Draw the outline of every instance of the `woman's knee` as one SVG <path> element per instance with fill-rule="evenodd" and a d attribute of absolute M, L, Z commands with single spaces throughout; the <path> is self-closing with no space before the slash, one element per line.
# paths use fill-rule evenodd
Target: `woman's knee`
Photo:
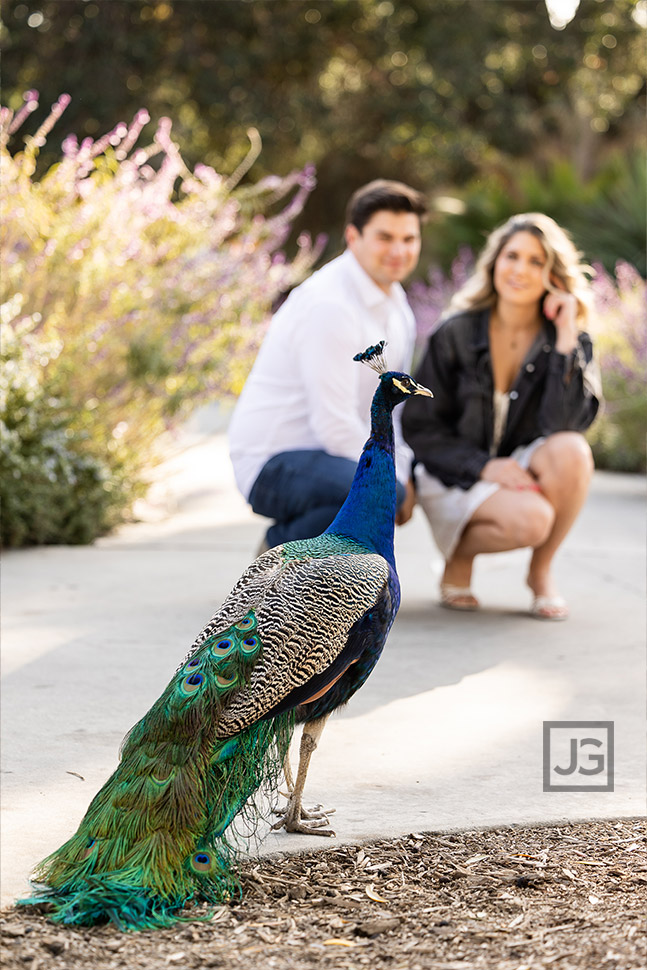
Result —
<path fill-rule="evenodd" d="M 559 432 L 550 436 L 542 447 L 536 452 L 535 461 L 531 461 L 531 469 L 543 485 L 548 483 L 565 488 L 571 491 L 575 488 L 588 485 L 594 470 L 594 461 L 590 446 L 584 437 L 579 432 Z"/>
<path fill-rule="evenodd" d="M 511 545 L 517 548 L 530 547 L 536 547 L 543 544 L 547 539 L 553 527 L 555 519 L 555 511 L 552 505 L 540 495 L 532 494 L 527 496 L 527 500 L 517 505 L 516 509 L 511 513 L 508 523 Z"/>
<path fill-rule="evenodd" d="M 558 442 L 561 454 L 561 462 L 580 475 L 590 478 L 594 470 L 594 460 L 590 446 L 582 434 L 575 432 L 562 432 L 554 436 L 560 440 Z"/>

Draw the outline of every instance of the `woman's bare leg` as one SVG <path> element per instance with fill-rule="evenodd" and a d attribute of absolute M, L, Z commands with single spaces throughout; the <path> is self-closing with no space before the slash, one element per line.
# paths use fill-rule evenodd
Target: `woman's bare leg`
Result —
<path fill-rule="evenodd" d="M 446 562 L 443 583 L 469 588 L 475 555 L 529 547 L 534 549 L 527 579 L 528 585 L 536 596 L 554 596 L 558 593 L 551 573 L 552 559 L 573 524 L 586 498 L 593 470 L 591 451 L 583 436 L 574 432 L 561 432 L 551 436 L 537 450 L 530 461 L 530 470 L 540 485 L 541 494 L 528 490 L 519 492 L 501 488 L 479 506 L 468 524 L 451 559 Z"/>
<path fill-rule="evenodd" d="M 537 449 L 530 462 L 530 470 L 536 478 L 544 495 L 551 504 L 555 512 L 554 522 L 551 530 L 544 542 L 534 546 L 527 579 L 528 585 L 536 596 L 555 596 L 557 592 L 551 572 L 552 561 L 559 547 L 570 530 L 586 499 L 594 467 L 591 450 L 583 436 L 575 432 L 561 432 L 550 436 L 544 444 Z"/>
<path fill-rule="evenodd" d="M 451 559 L 446 564 L 442 582 L 458 587 L 469 587 L 474 557 L 480 554 L 507 551 L 521 547 L 542 545 L 546 541 L 554 525 L 555 515 L 552 505 L 540 494 L 531 490 L 521 491 L 501 488 L 479 506 L 470 520 Z"/>

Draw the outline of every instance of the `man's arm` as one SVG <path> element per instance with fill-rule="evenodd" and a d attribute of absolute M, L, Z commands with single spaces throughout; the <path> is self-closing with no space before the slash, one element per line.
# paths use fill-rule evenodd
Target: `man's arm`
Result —
<path fill-rule="evenodd" d="M 367 437 L 368 415 L 359 415 L 359 369 L 352 358 L 357 352 L 357 324 L 351 312 L 340 303 L 318 302 L 309 314 L 307 322 L 299 329 L 297 355 L 308 398 L 311 429 L 327 452 L 357 461 Z"/>

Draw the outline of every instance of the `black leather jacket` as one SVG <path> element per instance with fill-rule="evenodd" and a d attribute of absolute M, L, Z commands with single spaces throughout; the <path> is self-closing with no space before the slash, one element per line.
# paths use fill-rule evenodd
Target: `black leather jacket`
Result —
<path fill-rule="evenodd" d="M 593 422 L 601 399 L 600 375 L 592 358 L 592 343 L 587 333 L 580 333 L 578 344 L 572 354 L 565 356 L 555 350 L 556 333 L 554 325 L 545 318 L 543 331 L 529 352 L 511 389 L 507 421 L 500 444 L 494 455 L 490 452 L 493 433 L 493 377 L 490 359 L 488 330 L 489 310 L 461 313 L 446 320 L 431 334 L 424 357 L 414 376 L 434 393 L 434 400 L 418 396 L 411 398 L 404 406 L 402 420 L 403 433 L 418 462 L 447 486 L 471 487 L 479 478 L 483 467 L 492 457 L 509 456 L 516 447 L 527 444 L 539 437 L 565 430 L 583 431 Z"/>

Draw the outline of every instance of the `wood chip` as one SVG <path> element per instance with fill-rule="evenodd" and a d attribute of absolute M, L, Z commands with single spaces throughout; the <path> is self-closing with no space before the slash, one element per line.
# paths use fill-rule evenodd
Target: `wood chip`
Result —
<path fill-rule="evenodd" d="M 358 935 L 369 937 L 376 936 L 395 929 L 400 925 L 401 921 L 400 917 L 392 917 L 394 918 L 375 919 L 358 924 L 355 931 Z"/>
<path fill-rule="evenodd" d="M 240 862 L 243 902 L 184 909 L 183 919 L 202 918 L 163 930 L 125 934 L 110 926 L 88 928 L 54 927 L 48 917 L 49 905 L 0 912 L 6 970 L 164 970 L 224 970 L 248 970 L 251 965 L 277 970 L 320 970 L 325 965 L 351 970 L 412 970 L 416 967 L 518 970 L 522 966 L 563 970 L 586 970 L 603 965 L 609 970 L 644 966 L 642 915 L 647 905 L 647 846 L 643 838 L 644 824 L 639 818 L 539 826 L 511 826 L 446 835 L 435 833 L 380 840 L 360 846 L 339 846 L 272 855 Z M 61 955 L 53 955 L 45 943 L 64 940 Z"/>
<path fill-rule="evenodd" d="M 383 903 L 387 903 L 387 900 L 378 894 L 375 890 L 372 883 L 365 891 L 368 898 L 376 902 Z"/>

